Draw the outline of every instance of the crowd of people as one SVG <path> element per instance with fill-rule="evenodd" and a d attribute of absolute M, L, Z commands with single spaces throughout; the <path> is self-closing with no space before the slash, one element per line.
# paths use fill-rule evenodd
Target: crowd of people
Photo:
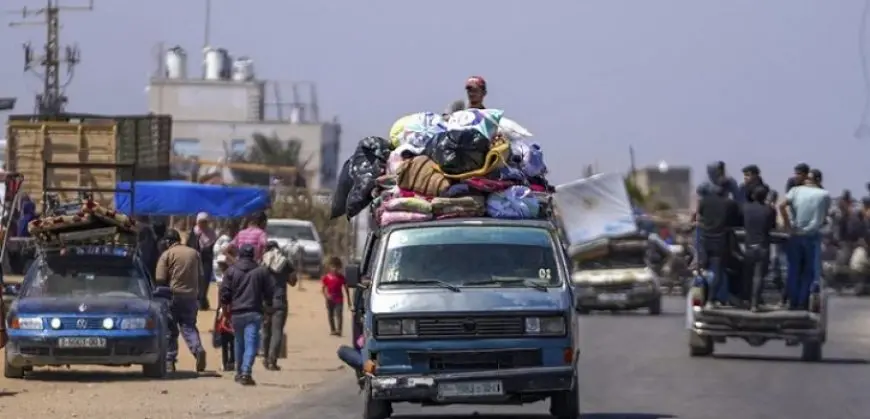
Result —
<path fill-rule="evenodd" d="M 212 278 L 218 283 L 218 307 L 215 312 L 214 345 L 221 347 L 223 370 L 236 372 L 235 381 L 243 385 L 256 385 L 251 373 L 261 346 L 265 370 L 278 371 L 288 313 L 288 288 L 296 285 L 297 279 L 293 263 L 293 256 L 269 239 L 265 229 L 267 218 L 264 212 L 248 217 L 243 230 L 231 223 L 218 230 L 213 229 L 213 223 L 208 214 L 201 213 L 196 216 L 196 226 L 186 233 L 180 223 L 169 229 L 158 223 L 142 229 L 141 254 L 157 285 L 170 287 L 172 295 L 170 306 L 170 335 L 166 362 L 168 372 L 175 371 L 178 354 L 178 338 L 182 338 L 196 360 L 196 371 L 201 372 L 206 369 L 206 354 L 197 325 L 198 312 L 209 310 L 208 293 Z M 332 335 L 341 335 L 343 297 L 348 294 L 339 258 L 330 258 L 327 273 L 322 279 L 322 293 L 326 301 L 328 321 Z"/>
<path fill-rule="evenodd" d="M 696 245 L 698 266 L 712 272 L 706 304 L 710 306 L 749 304 L 753 311 L 762 310 L 762 285 L 772 261 L 775 269 L 784 253 L 788 268 L 781 298 L 776 304 L 795 310 L 804 310 L 808 308 L 810 294 L 821 273 L 821 258 L 823 230 L 831 223 L 828 218 L 833 200 L 830 193 L 823 186 L 823 173 L 802 163 L 795 166 L 793 176 L 786 181 L 785 200 L 779 200 L 776 192 L 762 179 L 759 167 L 752 164 L 743 168 L 744 182 L 739 184 L 727 174 L 725 164 L 721 161 L 708 165 L 708 180 L 698 187 L 699 202 L 696 216 L 697 226 Z M 734 264 L 733 257 L 737 242 L 733 232 L 741 228 L 745 235 L 742 274 L 730 279 L 724 272 Z M 781 246 L 774 246 L 771 234 L 779 229 L 790 234 L 788 240 Z M 850 201 L 841 199 L 838 204 L 845 214 L 853 214 Z M 835 229 L 843 225 L 839 218 L 832 222 Z M 865 224 L 863 229 L 865 236 L 870 231 Z"/>

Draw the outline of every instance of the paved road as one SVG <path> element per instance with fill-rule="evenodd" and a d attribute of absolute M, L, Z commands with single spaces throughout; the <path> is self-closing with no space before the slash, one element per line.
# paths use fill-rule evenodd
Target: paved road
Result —
<path fill-rule="evenodd" d="M 644 314 L 594 315 L 582 318 L 581 404 L 585 419 L 717 419 L 730 418 L 753 419 L 792 418 L 834 419 L 866 419 L 870 410 L 870 388 L 870 300 L 843 297 L 833 300 L 831 328 L 822 363 L 808 364 L 798 361 L 799 347 L 789 348 L 775 342 L 760 348 L 752 348 L 741 342 L 730 342 L 718 347 L 714 359 L 693 359 L 688 356 L 681 300 L 668 298 L 662 317 L 650 317 Z M 355 385 L 347 372 L 347 377 L 311 393 L 297 403 L 283 407 L 271 414 L 257 416 L 264 419 L 292 417 L 298 419 L 359 418 L 361 402 Z M 495 408 L 472 406 L 425 408 L 408 405 L 397 405 L 394 417 L 405 418 L 411 415 L 418 419 L 464 417 L 476 412 L 482 417 L 492 419 L 503 417 L 546 419 L 547 404 L 539 403 L 520 407 Z"/>

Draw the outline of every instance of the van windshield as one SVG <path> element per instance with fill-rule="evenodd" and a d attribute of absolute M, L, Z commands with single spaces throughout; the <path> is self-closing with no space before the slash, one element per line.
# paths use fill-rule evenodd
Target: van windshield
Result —
<path fill-rule="evenodd" d="M 432 287 L 434 282 L 455 287 L 495 287 L 516 286 L 557 287 L 563 284 L 555 252 L 555 244 L 550 232 L 544 228 L 519 226 L 515 227 L 474 225 L 470 226 L 449 226 L 429 227 L 394 231 L 387 238 L 386 250 L 380 275 L 379 286 L 425 286 Z"/>

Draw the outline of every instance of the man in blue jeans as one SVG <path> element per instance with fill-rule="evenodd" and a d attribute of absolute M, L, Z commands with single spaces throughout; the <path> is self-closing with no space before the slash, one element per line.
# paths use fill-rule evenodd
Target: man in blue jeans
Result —
<path fill-rule="evenodd" d="M 804 310 L 808 308 L 811 288 L 821 273 L 821 230 L 825 222 L 831 203 L 830 193 L 822 188 L 822 172 L 814 168 L 809 174 L 804 184 L 795 187 L 788 191 L 785 201 L 778 206 L 786 229 L 791 232 L 787 250 L 789 262 L 787 285 L 789 310 Z"/>
<path fill-rule="evenodd" d="M 263 321 L 263 306 L 271 307 L 275 290 L 268 269 L 258 264 L 255 260 L 255 247 L 249 244 L 243 244 L 239 250 L 239 260 L 226 271 L 220 290 L 220 303 L 231 314 L 231 320 L 235 334 L 236 382 L 247 386 L 251 386 L 256 384 L 252 377 L 252 370 L 260 341 L 260 332 Z"/>

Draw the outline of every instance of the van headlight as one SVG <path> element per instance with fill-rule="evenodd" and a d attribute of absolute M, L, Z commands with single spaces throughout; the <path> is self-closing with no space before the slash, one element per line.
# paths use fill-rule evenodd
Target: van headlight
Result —
<path fill-rule="evenodd" d="M 396 336 L 417 335 L 417 324 L 416 320 L 410 319 L 383 319 L 377 320 L 376 327 L 376 336 Z"/>
<path fill-rule="evenodd" d="M 530 334 L 559 335 L 564 335 L 566 332 L 566 326 L 564 317 L 527 317 L 525 320 L 525 333 Z"/>

